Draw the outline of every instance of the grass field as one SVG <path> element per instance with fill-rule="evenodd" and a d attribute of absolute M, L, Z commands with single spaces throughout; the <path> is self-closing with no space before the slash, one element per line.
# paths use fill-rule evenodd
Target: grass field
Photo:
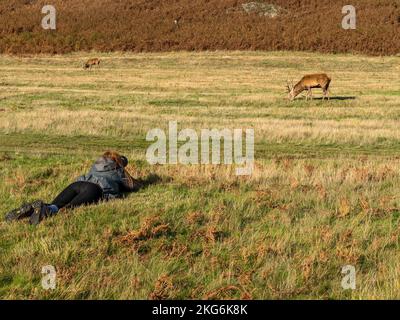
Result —
<path fill-rule="evenodd" d="M 153 54 L 99 54 L 104 64 L 98 69 L 84 71 L 81 67 L 84 60 L 97 54 L 73 54 L 62 56 L 0 57 L 0 210 L 2 214 L 26 201 L 39 198 L 48 201 L 78 176 L 87 171 L 95 157 L 107 149 L 115 149 L 132 159 L 129 169 L 136 176 L 144 178 L 156 174 L 161 181 L 123 199 L 64 213 L 33 227 L 23 222 L 11 224 L 0 222 L 0 298 L 52 299 L 57 298 L 158 299 L 189 298 L 206 299 L 235 298 L 250 299 L 321 298 L 325 299 L 400 298 L 400 129 L 400 58 L 279 52 L 275 53 L 245 52 L 184 53 Z M 145 160 L 146 131 L 157 127 L 166 129 L 170 120 L 178 121 L 180 128 L 255 128 L 256 166 L 252 177 L 236 177 L 230 166 L 150 166 Z M 287 79 L 299 79 L 304 73 L 327 72 L 332 78 L 331 101 L 314 100 L 306 102 L 303 95 L 292 104 L 286 100 L 285 85 Z M 57 288 L 46 292 L 41 286 L 41 268 L 51 264 L 57 269 Z M 343 290 L 341 268 L 346 265 L 355 265 L 357 290 Z"/>

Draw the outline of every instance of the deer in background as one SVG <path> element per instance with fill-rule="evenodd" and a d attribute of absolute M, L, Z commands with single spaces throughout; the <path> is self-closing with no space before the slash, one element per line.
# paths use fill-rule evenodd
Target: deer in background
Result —
<path fill-rule="evenodd" d="M 99 66 L 100 64 L 100 59 L 96 58 L 92 58 L 94 59 L 89 59 L 84 65 L 84 69 L 90 69 L 95 65 Z"/>
<path fill-rule="evenodd" d="M 310 97 L 312 100 L 312 88 L 321 88 L 323 91 L 323 100 L 327 97 L 329 101 L 329 88 L 331 80 L 327 74 L 309 74 L 311 75 L 306 75 L 295 85 L 292 83 L 287 82 L 288 98 L 292 101 L 302 92 L 306 90 L 308 91 L 306 97 L 306 101 Z"/>
<path fill-rule="evenodd" d="M 176 30 L 180 28 L 181 16 L 180 16 L 174 19 L 174 30 Z"/>

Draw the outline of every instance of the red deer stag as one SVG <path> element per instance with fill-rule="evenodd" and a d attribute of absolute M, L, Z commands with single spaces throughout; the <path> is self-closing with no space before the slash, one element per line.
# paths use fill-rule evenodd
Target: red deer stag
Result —
<path fill-rule="evenodd" d="M 312 74 L 310 75 L 306 75 L 295 85 L 293 83 L 287 83 L 288 96 L 289 100 L 293 101 L 300 93 L 306 90 L 308 91 L 306 97 L 306 101 L 310 97 L 312 100 L 312 88 L 321 88 L 323 91 L 323 100 L 327 97 L 329 101 L 329 88 L 331 80 L 327 74 Z"/>
<path fill-rule="evenodd" d="M 96 58 L 92 58 L 94 59 L 89 59 L 84 65 L 84 69 L 90 69 L 95 65 L 99 66 L 100 64 L 100 59 Z"/>

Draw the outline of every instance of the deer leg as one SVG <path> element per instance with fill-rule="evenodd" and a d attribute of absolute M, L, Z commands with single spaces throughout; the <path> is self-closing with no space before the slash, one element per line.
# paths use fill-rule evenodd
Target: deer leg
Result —
<path fill-rule="evenodd" d="M 329 93 L 328 89 L 324 89 L 324 94 L 323 99 L 324 101 L 326 97 L 329 101 Z"/>
<path fill-rule="evenodd" d="M 330 91 L 329 84 L 328 84 L 325 89 L 326 93 L 327 100 L 329 101 L 330 99 Z"/>

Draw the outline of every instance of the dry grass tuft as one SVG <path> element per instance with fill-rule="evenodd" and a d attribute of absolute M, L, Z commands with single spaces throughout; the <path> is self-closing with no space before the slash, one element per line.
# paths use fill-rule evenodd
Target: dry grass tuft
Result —
<path fill-rule="evenodd" d="M 346 198 L 341 198 L 339 202 L 338 211 L 339 215 L 337 215 L 341 218 L 345 217 L 350 214 L 351 210 L 351 206 L 350 201 Z"/>
<path fill-rule="evenodd" d="M 170 225 L 162 223 L 159 217 L 149 217 L 145 218 L 139 230 L 130 231 L 127 235 L 119 236 L 118 241 L 119 243 L 127 245 L 133 245 L 141 241 L 145 241 L 165 235 L 170 231 Z"/>
<path fill-rule="evenodd" d="M 205 294 L 203 298 L 205 300 L 228 300 L 237 298 L 238 294 L 241 300 L 250 299 L 251 297 L 250 293 L 244 292 L 238 287 L 233 285 L 229 285 L 229 286 L 222 287 L 211 291 Z"/>
<path fill-rule="evenodd" d="M 149 299 L 154 300 L 164 300 L 169 298 L 174 288 L 172 281 L 172 280 L 168 275 L 164 274 L 157 279 L 157 280 L 154 286 L 154 287 L 153 291 L 149 294 Z"/>

